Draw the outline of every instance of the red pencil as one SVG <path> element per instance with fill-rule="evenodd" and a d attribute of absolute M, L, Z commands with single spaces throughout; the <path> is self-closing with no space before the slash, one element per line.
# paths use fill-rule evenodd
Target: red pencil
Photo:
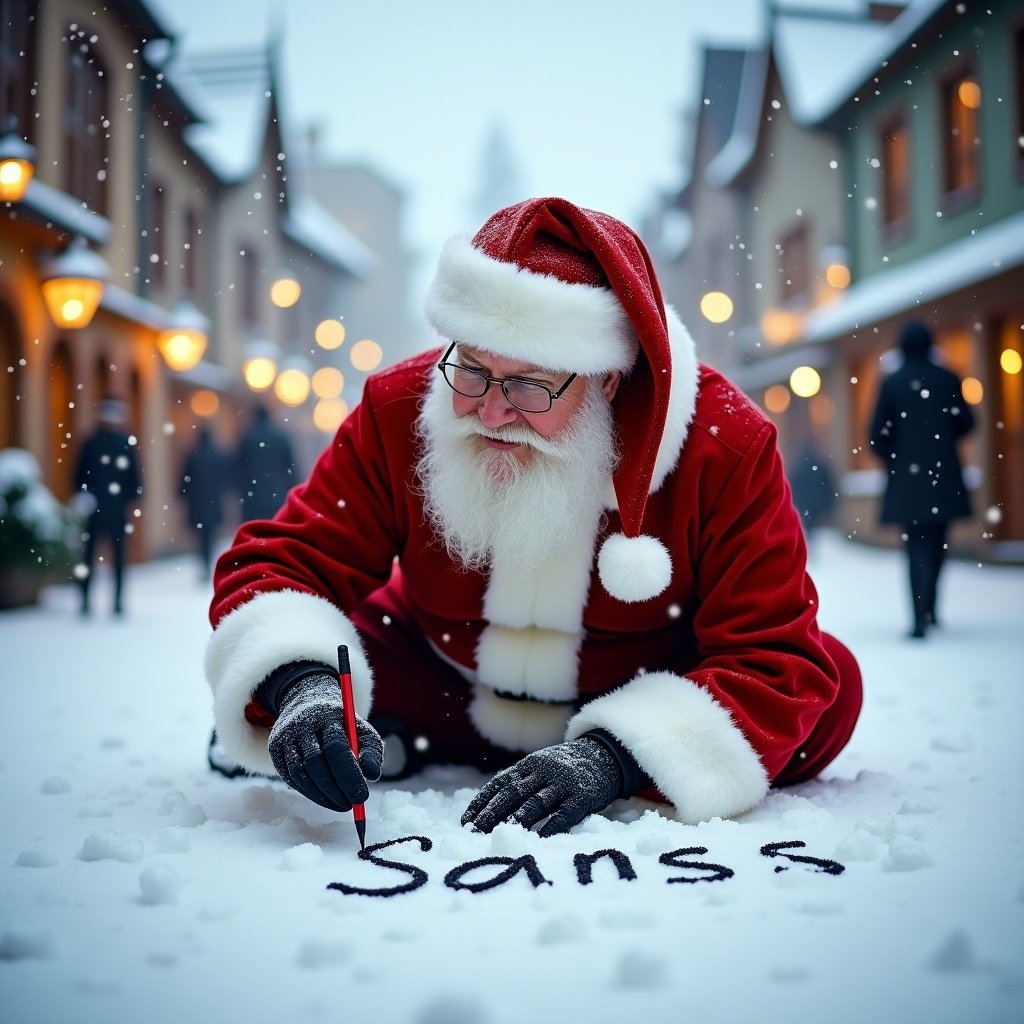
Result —
<path fill-rule="evenodd" d="M 355 756 L 358 760 L 359 748 L 349 656 L 347 646 L 341 644 L 338 648 L 339 678 L 342 696 L 345 732 Z M 365 850 L 365 805 L 359 802 L 352 807 L 354 821 L 361 847 Z"/>

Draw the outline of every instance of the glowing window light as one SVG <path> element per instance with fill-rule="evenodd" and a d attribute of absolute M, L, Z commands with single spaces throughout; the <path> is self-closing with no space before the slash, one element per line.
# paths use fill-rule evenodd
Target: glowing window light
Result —
<path fill-rule="evenodd" d="M 334 433 L 345 419 L 348 413 L 348 407 L 346 402 L 339 398 L 326 398 L 317 402 L 313 412 L 313 422 L 317 429 L 325 433 Z"/>
<path fill-rule="evenodd" d="M 731 298 L 721 291 L 709 291 L 702 296 L 700 303 L 700 309 L 703 316 L 712 323 L 725 323 L 732 315 L 734 307 Z"/>
<path fill-rule="evenodd" d="M 790 388 L 795 395 L 804 398 L 809 398 L 817 394 L 821 386 L 821 378 L 817 371 L 809 366 L 800 366 L 793 370 L 789 380 Z"/>
<path fill-rule="evenodd" d="M 207 419 L 215 416 L 220 407 L 220 399 L 216 392 L 206 389 L 193 392 L 190 401 L 190 408 L 193 414 L 201 418 Z"/>
<path fill-rule="evenodd" d="M 335 367 L 326 366 L 316 370 L 311 378 L 312 390 L 319 399 L 334 399 L 340 395 L 344 387 L 344 375 Z"/>
<path fill-rule="evenodd" d="M 367 372 L 374 371 L 380 364 L 383 357 L 383 351 L 379 343 L 370 339 L 363 339 L 353 345 L 350 354 L 351 363 L 358 371 Z"/>
<path fill-rule="evenodd" d="M 310 392 L 310 380 L 305 371 L 296 367 L 290 367 L 282 370 L 278 375 L 274 384 L 274 390 L 277 397 L 282 403 L 291 406 L 298 406 L 305 402 Z"/>
<path fill-rule="evenodd" d="M 842 290 L 848 287 L 851 281 L 851 276 L 850 269 L 842 263 L 831 263 L 826 267 L 825 274 L 827 283 L 833 288 L 838 290 Z"/>
<path fill-rule="evenodd" d="M 776 414 L 781 414 L 789 407 L 791 399 L 791 395 L 788 388 L 781 384 L 779 385 L 773 385 L 767 388 L 764 393 L 763 400 L 764 407 L 771 413 Z"/>
<path fill-rule="evenodd" d="M 981 89 L 977 82 L 971 79 L 964 79 L 959 84 L 957 90 L 957 97 L 962 105 L 970 109 L 978 109 L 981 105 Z"/>
<path fill-rule="evenodd" d="M 1020 353 L 1012 349 L 1004 349 L 1000 354 L 1000 365 L 1003 372 L 1009 375 L 1015 375 L 1020 373 L 1022 368 L 1022 357 Z"/>
<path fill-rule="evenodd" d="M 302 290 L 300 282 L 291 274 L 285 273 L 278 276 L 271 285 L 270 292 L 270 298 L 274 305 L 280 308 L 287 308 L 292 306 L 298 301 Z"/>
<path fill-rule="evenodd" d="M 330 350 L 340 347 L 345 340 L 346 332 L 344 325 L 337 319 L 325 319 L 319 323 L 315 330 L 314 335 L 317 344 L 324 349 Z"/>
<path fill-rule="evenodd" d="M 978 405 L 982 402 L 984 394 L 984 388 L 980 380 L 974 377 L 966 377 L 962 382 L 962 391 L 965 401 L 971 405 Z"/>

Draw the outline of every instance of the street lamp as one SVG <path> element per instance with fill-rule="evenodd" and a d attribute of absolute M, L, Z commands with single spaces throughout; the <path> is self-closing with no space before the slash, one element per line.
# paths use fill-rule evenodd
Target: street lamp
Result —
<path fill-rule="evenodd" d="M 188 371 L 197 365 L 206 349 L 210 321 L 188 298 L 180 298 L 170 312 L 168 326 L 158 335 L 157 346 L 169 368 L 175 371 Z"/>
<path fill-rule="evenodd" d="M 111 269 L 104 259 L 90 249 L 81 238 L 76 237 L 63 252 L 44 263 L 40 268 L 41 288 L 48 311 L 55 324 L 63 328 L 78 329 L 87 326 L 91 321 L 99 305 Z"/>
<path fill-rule="evenodd" d="M 11 203 L 20 201 L 23 197 L 35 169 L 36 150 L 14 131 L 11 127 L 0 139 L 0 201 Z"/>

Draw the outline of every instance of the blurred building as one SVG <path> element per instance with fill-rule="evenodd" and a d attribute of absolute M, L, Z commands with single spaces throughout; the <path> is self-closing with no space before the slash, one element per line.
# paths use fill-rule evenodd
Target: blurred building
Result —
<path fill-rule="evenodd" d="M 1024 559 L 1024 375 L 1020 372 L 1024 314 L 1024 3 L 1008 0 L 980 6 L 943 0 L 919 0 L 905 5 L 869 3 L 820 10 L 772 4 L 765 44 L 742 54 L 711 50 L 705 53 L 703 92 L 687 178 L 646 227 L 669 298 L 693 329 L 701 357 L 729 373 L 776 420 L 784 456 L 793 457 L 809 439 L 825 452 L 840 487 L 839 523 L 854 538 L 889 543 L 897 538 L 875 524 L 884 474 L 867 447 L 868 424 L 879 379 L 904 321 L 914 316 L 934 325 L 940 358 L 962 376 L 981 425 L 966 449 L 975 517 L 957 526 L 952 539 L 957 550 L 985 560 Z"/>
<path fill-rule="evenodd" d="M 26 156 L 33 173 L 22 196 L 4 190 L 0 227 L 0 439 L 0 447 L 21 446 L 37 456 L 51 490 L 66 500 L 77 444 L 95 424 L 97 400 L 107 393 L 127 398 L 144 473 L 144 508 L 133 539 L 134 558 L 172 551 L 183 531 L 177 488 L 181 465 L 198 423 L 210 423 L 222 444 L 232 444 L 251 407 L 259 400 L 288 428 L 306 468 L 346 413 L 345 395 L 358 394 L 366 374 L 390 357 L 371 329 L 345 341 L 346 313 L 377 293 L 374 277 L 382 263 L 372 229 L 360 238 L 301 185 L 294 163 L 275 50 L 184 58 L 182 41 L 167 30 L 155 5 L 137 0 L 113 0 L 97 7 L 72 0 L 0 0 L 0 155 Z M 379 248 L 389 253 L 397 224 L 388 223 Z M 0 188 L 7 189 L 15 164 L 0 166 Z M 403 288 L 400 274 L 388 286 Z"/>

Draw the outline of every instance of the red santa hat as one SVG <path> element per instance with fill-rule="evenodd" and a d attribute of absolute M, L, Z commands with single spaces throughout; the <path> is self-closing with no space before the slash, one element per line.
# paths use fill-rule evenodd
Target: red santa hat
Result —
<path fill-rule="evenodd" d="M 531 199 L 497 212 L 472 238 L 456 237 L 446 243 L 426 299 L 426 316 L 440 335 L 510 358 L 527 361 L 553 371 L 599 376 L 616 369 L 630 374 L 619 389 L 613 407 L 621 455 L 613 480 L 623 532 L 607 538 L 599 554 L 598 568 L 603 587 L 618 600 L 633 602 L 650 599 L 665 590 L 671 579 L 671 559 L 661 540 L 641 534 L 644 512 L 669 407 L 671 380 L 671 357 L 665 307 L 650 257 L 639 237 L 628 226 L 606 214 L 580 208 L 560 198 Z"/>

